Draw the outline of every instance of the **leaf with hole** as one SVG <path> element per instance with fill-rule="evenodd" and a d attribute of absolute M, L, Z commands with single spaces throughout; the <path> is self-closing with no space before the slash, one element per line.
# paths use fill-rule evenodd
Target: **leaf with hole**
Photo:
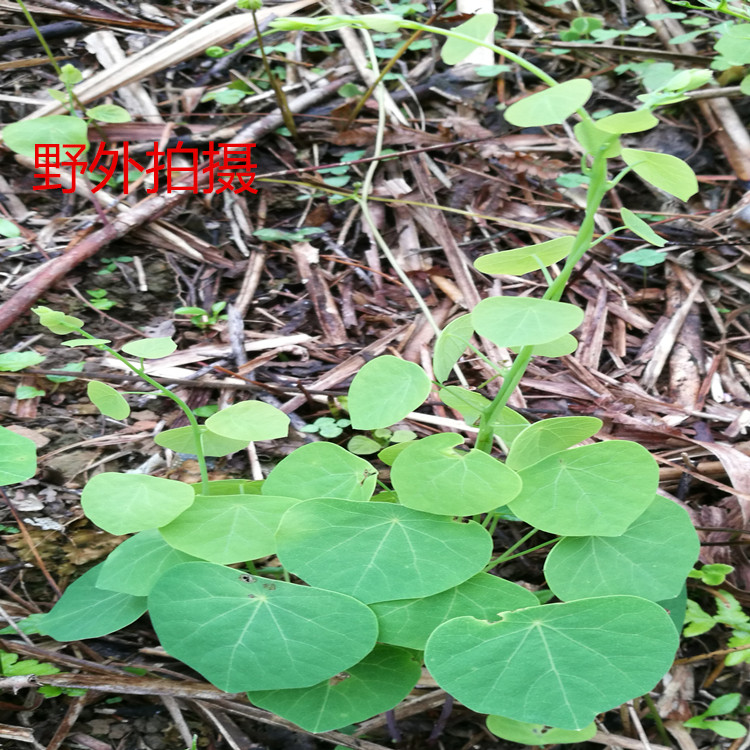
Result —
<path fill-rule="evenodd" d="M 442 382 L 448 379 L 453 368 L 468 347 L 474 332 L 471 317 L 469 314 L 460 316 L 449 323 L 440 334 L 435 344 L 433 356 L 433 369 L 435 377 L 438 381 Z"/>
<path fill-rule="evenodd" d="M 106 384 L 98 381 L 90 381 L 87 386 L 87 394 L 89 398 L 102 415 L 118 420 L 125 420 L 130 414 L 130 407 L 128 403 L 122 395 L 117 390 Z"/>
<path fill-rule="evenodd" d="M 439 685 L 469 708 L 478 712 L 503 715 L 516 720 L 573 730 L 583 729 L 600 713 L 650 691 L 671 666 L 678 644 L 678 635 L 664 610 L 657 604 L 637 597 L 609 596 L 564 603 L 538 606 L 503 614 L 500 622 L 491 623 L 470 617 L 455 618 L 438 627 L 428 641 L 425 653 L 426 666 Z"/>
<path fill-rule="evenodd" d="M 377 621 L 371 610 L 359 601 L 340 593 L 255 576 L 212 563 L 190 562 L 173 567 L 159 579 L 148 597 L 149 612 L 155 630 L 166 652 L 190 666 L 219 688 L 227 692 L 306 688 L 332 677 L 356 664 L 373 649 L 377 635 Z"/>
<path fill-rule="evenodd" d="M 84 488 L 81 497 L 81 506 L 90 520 L 104 530 L 116 535 L 132 533 L 165 525 L 175 518 L 193 503 L 195 496 L 191 486 L 178 481 L 141 474 L 128 474 L 106 472 L 93 476 Z"/>
<path fill-rule="evenodd" d="M 429 378 L 422 368 L 415 364 L 391 355 L 385 355 L 376 358 L 365 364 L 355 376 L 350 387 L 348 397 L 348 408 L 353 429 L 366 430 L 388 427 L 398 422 L 422 404 L 430 392 L 431 384 Z"/>
<path fill-rule="evenodd" d="M 537 605 L 538 601 L 532 592 L 514 583 L 486 573 L 480 573 L 460 584 L 445 591 L 426 597 L 374 603 L 370 605 L 378 618 L 379 628 L 379 641 L 423 651 L 430 635 L 440 624 L 456 617 L 470 616 L 485 620 L 497 620 L 499 613 Z"/>
<path fill-rule="evenodd" d="M 391 709 L 410 693 L 421 676 L 421 662 L 412 652 L 389 645 L 378 644 L 362 661 L 342 672 L 311 687 L 304 688 L 248 693 L 249 700 L 256 705 L 284 718 L 311 732 L 319 733 L 345 727 Z"/>
<path fill-rule="evenodd" d="M 133 622 L 146 612 L 146 598 L 129 594 L 101 589 L 96 586 L 103 563 L 89 570 L 68 587 L 55 605 L 39 622 L 40 631 L 59 641 L 68 641 L 99 637 L 120 630 Z"/>
<path fill-rule="evenodd" d="M 452 29 L 454 33 L 482 42 L 492 41 L 494 31 L 498 21 L 497 15 L 493 13 L 480 13 Z M 441 50 L 441 58 L 444 63 L 452 66 L 462 62 L 480 46 L 474 41 L 449 37 L 445 42 Z"/>
<path fill-rule="evenodd" d="M 242 562 L 272 555 L 276 550 L 275 534 L 282 516 L 287 510 L 300 501 L 296 498 L 261 495 L 238 494 L 226 495 L 197 496 L 194 503 L 174 520 L 159 529 L 166 542 L 175 548 L 212 562 L 227 564 Z"/>
<path fill-rule="evenodd" d="M 127 539 L 112 551 L 103 563 L 99 566 L 100 572 L 96 584 L 96 588 L 139 596 L 147 596 L 153 586 L 160 576 L 170 568 L 181 563 L 199 559 L 169 546 L 157 529 L 150 529 L 138 533 Z"/>
<path fill-rule="evenodd" d="M 479 302 L 471 314 L 472 322 L 477 333 L 502 347 L 536 345 L 553 341 L 577 328 L 583 320 L 583 310 L 571 304 L 527 297 L 490 297 Z"/>
<path fill-rule="evenodd" d="M 407 507 L 435 514 L 453 516 L 465 516 L 488 512 L 511 501 L 521 491 L 521 481 L 517 474 L 501 462 L 483 451 L 472 449 L 468 451 L 455 450 L 456 446 L 463 445 L 464 437 L 454 433 L 440 433 L 413 442 L 397 456 L 391 471 L 391 481 L 401 503 Z"/>
<path fill-rule="evenodd" d="M 628 148 L 623 148 L 622 157 L 626 164 L 641 178 L 652 185 L 682 200 L 686 201 L 698 191 L 698 183 L 694 172 L 686 162 L 672 155 Z"/>
<path fill-rule="evenodd" d="M 505 119 L 511 124 L 521 128 L 543 126 L 562 123 L 586 103 L 593 92 L 593 84 L 587 79 L 572 79 L 526 97 L 512 104 L 504 113 Z"/>
<path fill-rule="evenodd" d="M 204 456 L 221 457 L 230 455 L 246 448 L 250 441 L 228 437 L 216 434 L 203 425 L 199 425 L 199 434 Z M 164 447 L 176 452 L 191 455 L 197 455 L 194 432 L 192 426 L 185 426 L 164 431 L 155 436 L 154 441 L 157 445 Z"/>
<path fill-rule="evenodd" d="M 538 421 L 524 429 L 518 436 L 511 449 L 506 462 L 509 467 L 515 470 L 520 470 L 526 468 L 548 456 L 571 447 L 596 434 L 602 427 L 602 420 L 592 417 L 558 417 Z"/>
<path fill-rule="evenodd" d="M 278 408 L 264 402 L 255 400 L 250 400 L 234 404 L 212 415 L 206 420 L 205 425 L 211 432 L 226 438 L 250 442 L 287 437 L 290 421 L 288 416 Z"/>
<path fill-rule="evenodd" d="M 36 446 L 30 438 L 16 433 L 4 426 L 0 426 L 0 486 L 12 484 L 25 481 L 33 477 L 37 470 L 36 451 Z"/>
<path fill-rule="evenodd" d="M 324 442 L 316 442 L 302 446 L 280 461 L 269 474 L 263 486 L 263 494 L 284 496 L 308 499 L 321 497 L 340 498 L 363 501 L 369 500 L 375 488 L 377 476 L 377 471 L 369 462 L 354 455 L 337 445 Z"/>
<path fill-rule="evenodd" d="M 489 533 L 475 522 L 464 523 L 390 503 L 365 503 L 326 498 L 305 501 L 291 508 L 283 517 L 277 535 L 277 556 L 288 570 L 314 586 L 319 585 L 354 596 L 365 603 L 428 596 L 455 586 L 481 571 L 489 560 L 492 544 Z"/>
<path fill-rule="evenodd" d="M 523 483 L 521 492 L 509 505 L 512 512 L 531 525 L 553 534 L 568 536 L 621 536 L 652 502 L 658 486 L 658 465 L 648 451 L 638 444 L 628 441 L 613 440 L 579 447 L 553 454 L 519 472 Z"/>
<path fill-rule="evenodd" d="M 568 255 L 574 243 L 574 236 L 564 236 L 533 245 L 521 247 L 481 256 L 474 261 L 474 267 L 482 273 L 493 274 L 522 275 L 549 266 L 562 260 Z"/>
<path fill-rule="evenodd" d="M 530 746 L 565 744 L 585 742 L 596 735 L 597 728 L 594 722 L 579 730 L 568 730 L 551 727 L 541 724 L 526 723 L 496 715 L 489 715 L 486 720 L 487 727 L 490 732 L 503 739 L 520 744 Z"/>
<path fill-rule="evenodd" d="M 613 537 L 568 537 L 559 541 L 548 555 L 544 568 L 547 583 L 556 596 L 564 601 L 583 598 L 619 594 L 634 595 L 658 602 L 678 595 L 699 554 L 699 540 L 687 512 L 674 502 L 657 495 L 648 507 L 622 535 Z"/>
<path fill-rule="evenodd" d="M 157 359 L 165 357 L 176 351 L 177 345 L 171 338 L 165 337 L 158 337 L 154 338 L 149 338 L 137 339 L 127 343 L 122 347 L 122 351 L 136 357 L 146 359 Z"/>

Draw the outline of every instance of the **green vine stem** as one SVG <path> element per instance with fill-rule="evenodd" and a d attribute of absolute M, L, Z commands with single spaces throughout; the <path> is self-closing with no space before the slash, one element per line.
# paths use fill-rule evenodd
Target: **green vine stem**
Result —
<path fill-rule="evenodd" d="M 122 363 L 130 370 L 164 396 L 172 400 L 184 413 L 192 429 L 195 441 L 196 454 L 201 478 L 201 488 L 203 494 L 208 494 L 208 475 L 207 466 L 202 444 L 200 427 L 195 416 L 189 406 L 179 397 L 166 387 L 145 373 L 142 368 L 138 368 L 115 350 L 105 344 L 98 344 L 97 347 L 105 351 Z M 91 339 L 98 338 L 78 328 L 75 332 L 84 338 Z"/>

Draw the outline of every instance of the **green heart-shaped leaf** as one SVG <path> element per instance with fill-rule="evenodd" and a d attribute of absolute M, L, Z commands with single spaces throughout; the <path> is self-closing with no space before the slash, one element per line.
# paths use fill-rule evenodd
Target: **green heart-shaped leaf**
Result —
<path fill-rule="evenodd" d="M 110 553 L 100 567 L 100 573 L 96 583 L 97 588 L 139 596 L 147 596 L 156 581 L 166 570 L 178 564 L 199 559 L 168 545 L 157 529 L 150 529 L 138 533 L 126 540 Z"/>
<path fill-rule="evenodd" d="M 438 627 L 428 641 L 425 654 L 427 668 L 440 686 L 473 711 L 503 715 L 516 720 L 575 730 L 583 729 L 600 713 L 651 690 L 670 667 L 678 644 L 678 634 L 664 610 L 657 604 L 637 597 L 610 596 L 535 607 L 504 613 L 500 622 L 492 623 L 468 617 L 455 618 Z"/>
<path fill-rule="evenodd" d="M 130 407 L 128 403 L 122 395 L 117 390 L 106 384 L 98 381 L 89 381 L 87 388 L 87 394 L 89 398 L 95 405 L 102 415 L 118 420 L 124 420 L 130 415 Z"/>
<path fill-rule="evenodd" d="M 593 84 L 587 79 L 572 79 L 524 98 L 510 106 L 504 113 L 505 119 L 510 123 L 518 127 L 535 127 L 562 123 L 587 102 L 593 91 Z"/>
<path fill-rule="evenodd" d="M 429 393 L 431 385 L 429 378 L 422 368 L 415 364 L 391 355 L 385 355 L 376 358 L 365 364 L 353 379 L 348 396 L 348 404 L 352 425 L 356 429 L 367 430 L 388 427 L 398 422 L 423 403 Z"/>
<path fill-rule="evenodd" d="M 474 331 L 470 315 L 462 315 L 452 321 L 443 329 L 435 344 L 433 358 L 433 369 L 436 379 L 442 382 L 450 376 L 451 371 L 469 345 L 472 336 Z"/>
<path fill-rule="evenodd" d="M 121 629 L 132 623 L 146 611 L 146 598 L 123 593 L 104 590 L 96 586 L 102 568 L 101 564 L 89 570 L 68 587 L 49 613 L 45 614 L 39 624 L 40 631 L 59 641 L 68 641 L 99 637 Z"/>
<path fill-rule="evenodd" d="M 191 486 L 178 481 L 141 474 L 125 474 L 107 472 L 93 476 L 82 492 L 81 503 L 84 511 L 91 521 L 109 533 L 117 535 L 131 533 L 165 525 L 175 518 L 193 503 L 195 496 Z"/>
<path fill-rule="evenodd" d="M 308 731 L 317 733 L 345 727 L 391 709 L 410 693 L 421 675 L 421 663 L 412 652 L 392 646 L 378 644 L 362 661 L 343 672 L 314 686 L 306 688 L 247 693 L 249 700 L 256 705 L 293 722 Z"/>
<path fill-rule="evenodd" d="M 327 588 L 349 594 L 367 603 L 397 599 L 429 596 L 459 584 L 482 570 L 489 560 L 492 544 L 488 532 L 477 523 L 458 523 L 449 518 L 413 510 L 397 504 L 376 502 L 366 503 L 335 499 L 316 499 L 303 502 L 291 508 L 283 517 L 277 535 L 277 555 L 286 568 L 312 585 L 323 585 Z"/>
<path fill-rule="evenodd" d="M 639 596 L 656 602 L 674 597 L 681 591 L 686 577 L 697 559 L 700 549 L 699 539 L 686 511 L 674 502 L 657 495 L 652 503 L 620 537 L 567 537 L 558 542 L 547 557 L 544 569 L 548 584 L 556 596 L 565 601 L 587 597 L 620 594 Z"/>
<path fill-rule="evenodd" d="M 220 436 L 234 440 L 250 442 L 287 437 L 290 423 L 288 416 L 278 408 L 258 400 L 251 400 L 237 403 L 210 416 L 206 421 L 205 426 L 212 432 Z"/>
<path fill-rule="evenodd" d="M 36 447 L 33 441 L 25 436 L 17 434 L 5 427 L 0 426 L 0 485 L 7 485 L 25 481 L 33 477 L 37 470 Z"/>
<path fill-rule="evenodd" d="M 523 483 L 521 492 L 509 505 L 513 513 L 531 525 L 554 534 L 569 536 L 620 536 L 641 515 L 652 502 L 658 486 L 658 465 L 648 452 L 638 444 L 628 441 L 609 441 L 579 447 L 553 454 L 519 472 Z"/>
<path fill-rule="evenodd" d="M 296 498 L 278 497 L 262 495 L 240 494 L 220 496 L 197 496 L 194 503 L 170 523 L 160 528 L 161 535 L 171 546 L 212 562 L 227 564 L 241 562 L 271 555 L 276 551 L 275 533 L 282 515 L 300 500 Z"/>
<path fill-rule="evenodd" d="M 500 612 L 538 605 L 538 601 L 532 592 L 514 583 L 486 573 L 480 573 L 455 587 L 431 596 L 421 598 L 379 602 L 370 605 L 378 618 L 379 628 L 379 641 L 423 651 L 430 635 L 440 624 L 456 617 L 467 616 L 496 621 Z"/>
<path fill-rule="evenodd" d="M 476 332 L 502 347 L 535 345 L 552 341 L 577 328 L 583 320 L 583 310 L 571 304 L 526 297 L 492 297 L 480 301 L 471 314 L 473 324 Z"/>
<path fill-rule="evenodd" d="M 330 497 L 366 501 L 371 497 L 376 485 L 377 472 L 371 464 L 333 443 L 315 442 L 300 447 L 277 464 L 266 479 L 262 490 L 263 494 L 309 499 L 321 497 Z"/>
<path fill-rule="evenodd" d="M 216 686 L 227 692 L 302 688 L 312 686 L 353 666 L 373 649 L 377 634 L 377 621 L 371 610 L 356 599 L 331 591 L 262 578 L 212 563 L 192 562 L 173 567 L 158 580 L 147 599 L 151 620 L 161 643 L 167 652 L 199 672 Z"/>
<path fill-rule="evenodd" d="M 602 427 L 602 421 L 593 417 L 560 417 L 542 420 L 531 425 L 522 431 L 518 436 L 511 449 L 507 459 L 507 465 L 515 470 L 520 470 L 528 467 L 551 454 L 565 450 L 596 434 Z"/>
<path fill-rule="evenodd" d="M 391 481 L 401 503 L 407 507 L 440 515 L 465 516 L 488 512 L 511 501 L 521 491 L 521 481 L 517 474 L 501 462 L 484 452 L 474 449 L 467 451 L 458 451 L 453 449 L 464 442 L 463 436 L 452 433 L 442 433 L 427 437 L 409 444 L 396 458 L 391 471 Z"/>
<path fill-rule="evenodd" d="M 564 236 L 530 246 L 526 246 L 481 256 L 475 260 L 474 265 L 481 273 L 496 274 L 522 275 L 556 263 L 567 257 L 574 243 L 574 236 Z"/>

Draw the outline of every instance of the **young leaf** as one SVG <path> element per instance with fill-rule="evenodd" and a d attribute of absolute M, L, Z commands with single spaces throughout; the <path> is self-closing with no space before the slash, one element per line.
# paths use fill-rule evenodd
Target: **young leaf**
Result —
<path fill-rule="evenodd" d="M 597 154 L 602 149 L 604 149 L 604 157 L 611 158 L 618 156 L 621 152 L 621 148 L 619 139 L 608 133 L 600 129 L 593 123 L 588 120 L 582 120 L 573 127 L 575 136 L 584 149 L 586 153 L 593 155 Z"/>
<path fill-rule="evenodd" d="M 221 457 L 230 455 L 247 447 L 250 441 L 224 437 L 213 432 L 202 425 L 199 428 L 200 438 L 204 456 Z M 154 441 L 157 445 L 182 454 L 196 455 L 195 437 L 191 425 L 164 431 L 155 436 Z"/>
<path fill-rule="evenodd" d="M 156 359 L 161 358 L 173 353 L 177 347 L 176 343 L 170 338 L 166 337 L 158 337 L 156 338 L 149 338 L 137 339 L 127 343 L 122 348 L 123 351 L 135 357 L 147 359 Z"/>
<path fill-rule="evenodd" d="M 682 200 L 686 201 L 699 190 L 695 174 L 688 164 L 676 157 L 671 155 L 628 148 L 623 148 L 622 157 L 626 164 L 632 168 L 635 173 L 648 183 Z"/>
<path fill-rule="evenodd" d="M 100 573 L 96 583 L 97 588 L 138 596 L 147 596 L 156 581 L 166 570 L 181 563 L 199 559 L 169 546 L 157 529 L 150 529 L 138 533 L 126 540 L 115 549 L 99 567 Z"/>
<path fill-rule="evenodd" d="M 484 452 L 474 449 L 467 452 L 454 450 L 456 446 L 463 444 L 463 437 L 453 433 L 441 433 L 413 442 L 397 456 L 392 468 L 391 480 L 400 502 L 407 507 L 435 514 L 453 516 L 465 516 L 488 512 L 511 501 L 521 490 L 521 481 L 517 474 L 501 462 Z"/>
<path fill-rule="evenodd" d="M 125 109 L 117 105 L 109 104 L 104 104 L 86 110 L 86 115 L 91 118 L 102 122 L 111 123 L 121 123 L 130 122 L 132 118 L 129 112 Z"/>
<path fill-rule="evenodd" d="M 666 260 L 667 256 L 664 254 L 649 248 L 642 248 L 640 249 L 627 252 L 622 254 L 619 259 L 619 262 L 630 263 L 643 267 L 649 267 L 661 264 Z"/>
<path fill-rule="evenodd" d="M 575 351 L 578 346 L 578 340 L 572 334 L 564 334 L 564 335 L 552 341 L 541 344 L 533 345 L 532 350 L 533 355 L 554 358 L 565 356 Z M 518 353 L 522 347 L 509 347 L 513 352 Z"/>
<path fill-rule="evenodd" d="M 483 273 L 492 274 L 522 275 L 556 263 L 567 257 L 574 243 L 574 236 L 564 236 L 537 244 L 485 255 L 478 258 L 473 262 L 476 269 Z"/>
<path fill-rule="evenodd" d="M 121 629 L 132 623 L 146 611 L 146 598 L 101 589 L 96 586 L 102 568 L 102 563 L 89 570 L 68 587 L 49 613 L 44 616 L 39 623 L 40 631 L 59 641 L 68 641 L 99 637 Z"/>
<path fill-rule="evenodd" d="M 509 504 L 512 512 L 531 525 L 550 533 L 568 536 L 620 536 L 646 509 L 652 502 L 658 486 L 658 464 L 641 445 L 628 441 L 613 440 L 570 449 L 550 455 L 532 466 L 519 472 L 523 483 L 521 493 Z"/>
<path fill-rule="evenodd" d="M 435 378 L 441 382 L 445 381 L 450 375 L 453 368 L 468 347 L 474 332 L 471 318 L 469 314 L 460 316 L 449 323 L 440 334 L 435 344 L 433 358 L 433 367 Z"/>
<path fill-rule="evenodd" d="M 348 405 L 353 429 L 366 430 L 388 427 L 398 422 L 423 403 L 429 393 L 431 386 L 429 378 L 422 368 L 415 364 L 391 355 L 385 355 L 376 358 L 365 364 L 355 376 L 350 387 L 348 397 Z"/>
<path fill-rule="evenodd" d="M 81 118 L 64 115 L 52 115 L 30 120 L 18 121 L 5 126 L 2 132 L 3 141 L 9 148 L 17 153 L 32 159 L 35 157 L 35 149 L 38 144 L 48 149 L 59 145 L 61 157 L 64 161 L 66 151 L 76 151 L 75 145 L 84 145 L 87 150 L 89 145 L 87 138 L 87 122 Z"/>
<path fill-rule="evenodd" d="M 479 302 L 470 315 L 476 332 L 501 347 L 535 345 L 550 342 L 577 328 L 583 320 L 583 311 L 574 305 L 535 298 L 519 297 L 490 297 Z"/>
<path fill-rule="evenodd" d="M 622 220 L 626 227 L 639 237 L 654 245 L 661 247 L 667 244 L 667 240 L 658 236 L 650 226 L 633 212 L 623 206 L 620 210 Z"/>
<path fill-rule="evenodd" d="M 171 522 L 158 529 L 166 542 L 173 547 L 211 562 L 226 564 L 231 564 L 264 557 L 274 554 L 276 550 L 275 534 L 282 516 L 287 510 L 300 501 L 296 498 L 244 494 L 246 495 L 203 496 L 198 495 L 192 505 Z"/>
<path fill-rule="evenodd" d="M 60 335 L 64 335 L 79 330 L 83 325 L 83 321 L 76 317 L 67 315 L 59 311 L 52 310 L 43 306 L 39 306 L 35 308 L 32 308 L 32 312 L 38 316 L 40 325 L 47 328 L 53 333 Z"/>
<path fill-rule="evenodd" d="M 509 123 L 518 127 L 535 127 L 562 123 L 587 102 L 593 91 L 593 84 L 587 79 L 572 79 L 524 98 L 513 104 L 505 111 L 504 116 Z"/>
<path fill-rule="evenodd" d="M 484 620 L 497 620 L 499 613 L 537 605 L 538 601 L 533 593 L 519 585 L 486 573 L 480 573 L 455 587 L 428 597 L 379 602 L 370 605 L 378 618 L 379 628 L 379 641 L 423 651 L 430 635 L 440 624 L 456 617 L 469 616 Z"/>
<path fill-rule="evenodd" d="M 89 398 L 94 404 L 102 415 L 118 420 L 124 420 L 130 415 L 130 406 L 123 396 L 116 390 L 107 384 L 97 381 L 90 381 L 87 386 L 87 394 Z"/>
<path fill-rule="evenodd" d="M 544 568 L 547 583 L 556 596 L 564 601 L 589 597 L 620 594 L 637 596 L 657 602 L 676 596 L 684 585 L 684 581 L 699 553 L 699 540 L 687 512 L 674 502 L 657 495 L 652 503 L 620 537 L 568 537 L 559 541 L 548 555 Z"/>
<path fill-rule="evenodd" d="M 707 709 L 702 715 L 708 717 L 728 714 L 736 710 L 739 705 L 741 698 L 741 694 L 737 693 L 729 693 L 712 700 Z"/>
<path fill-rule="evenodd" d="M 590 739 L 596 734 L 597 728 L 594 722 L 579 730 L 567 730 L 544 726 L 546 725 L 522 722 L 496 715 L 489 715 L 486 723 L 489 731 L 501 738 L 515 743 L 532 746 L 578 743 L 584 742 Z"/>
<path fill-rule="evenodd" d="M 275 439 L 287 436 L 289 428 L 289 417 L 279 409 L 262 401 L 251 400 L 237 403 L 210 416 L 206 421 L 205 426 L 212 432 L 223 437 L 246 442 Z"/>
<path fill-rule="evenodd" d="M 25 481 L 33 477 L 37 470 L 36 447 L 33 441 L 26 436 L 20 435 L 5 427 L 0 426 L 0 486 L 12 484 Z"/>
<path fill-rule="evenodd" d="M 191 562 L 172 567 L 158 580 L 147 599 L 151 620 L 161 643 L 169 654 L 190 666 L 223 691 L 230 692 L 303 688 L 312 686 L 353 666 L 373 649 L 377 635 L 377 621 L 370 609 L 357 600 L 336 592 L 243 574 L 237 570 L 211 563 Z"/>
<path fill-rule="evenodd" d="M 659 605 L 637 597 L 610 596 L 535 607 L 504 613 L 500 622 L 490 623 L 470 617 L 455 618 L 438 627 L 428 641 L 425 654 L 427 668 L 440 686 L 469 708 L 478 712 L 504 715 L 515 720 L 574 730 L 583 729 L 599 714 L 650 690 L 670 667 L 678 644 L 678 636 L 669 618 Z"/>
<path fill-rule="evenodd" d="M 11 351 L 0 354 L 0 372 L 16 372 L 24 369 L 27 367 L 32 367 L 44 361 L 45 357 L 34 351 Z"/>
<path fill-rule="evenodd" d="M 76 339 L 60 342 L 61 345 L 73 348 L 84 346 L 97 346 L 111 343 L 109 339 L 94 338 L 90 339 L 84 338 L 80 338 Z"/>
<path fill-rule="evenodd" d="M 141 474 L 125 474 L 106 472 L 93 476 L 84 489 L 81 496 L 82 507 L 90 520 L 104 530 L 116 535 L 132 533 L 165 525 L 175 518 L 193 503 L 195 496 L 190 485 L 177 481 Z"/>
<path fill-rule="evenodd" d="M 312 585 L 324 585 L 329 589 L 352 595 L 367 603 L 387 600 L 428 596 L 457 585 L 479 572 L 489 560 L 492 544 L 488 532 L 477 523 L 458 523 L 447 517 L 437 516 L 390 503 L 365 503 L 336 499 L 314 499 L 297 504 L 284 515 L 277 533 L 277 555 L 286 568 Z"/>
<path fill-rule="evenodd" d="M 248 699 L 254 704 L 286 719 L 309 731 L 318 733 L 345 727 L 391 709 L 411 692 L 421 675 L 421 663 L 412 652 L 392 646 L 379 644 L 362 661 L 343 672 L 312 687 L 248 693 Z"/>
<path fill-rule="evenodd" d="M 509 453 L 506 463 L 511 469 L 518 470 L 526 468 L 552 454 L 567 449 L 596 434 L 602 427 L 602 421 L 593 417 L 559 417 L 541 420 L 529 426 L 518 435 Z"/>
<path fill-rule="evenodd" d="M 484 13 L 475 15 L 467 21 L 454 28 L 453 31 L 481 42 L 492 40 L 494 31 L 498 21 L 497 15 L 493 13 Z M 448 65 L 455 65 L 463 61 L 477 48 L 477 44 L 469 41 L 448 37 L 441 50 L 441 60 Z"/>
<path fill-rule="evenodd" d="M 376 485 L 377 472 L 371 464 L 333 443 L 317 442 L 302 446 L 280 461 L 270 473 L 264 483 L 262 491 L 263 495 L 274 495 L 307 499 L 322 497 L 337 498 L 366 501 L 371 497 Z"/>
<path fill-rule="evenodd" d="M 596 121 L 596 127 L 608 133 L 618 135 L 626 133 L 632 133 L 645 131 L 654 128 L 659 122 L 657 118 L 649 111 L 645 109 L 631 111 L 613 114 Z"/>

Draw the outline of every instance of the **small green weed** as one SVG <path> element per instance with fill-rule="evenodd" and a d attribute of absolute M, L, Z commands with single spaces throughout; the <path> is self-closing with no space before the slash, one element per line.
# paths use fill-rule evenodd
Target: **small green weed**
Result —
<path fill-rule="evenodd" d="M 200 329 L 206 329 L 216 324 L 216 323 L 227 319 L 227 315 L 222 313 L 227 304 L 226 301 L 220 301 L 213 304 L 210 310 L 195 306 L 181 307 L 174 309 L 175 315 L 189 315 L 191 324 Z"/>

